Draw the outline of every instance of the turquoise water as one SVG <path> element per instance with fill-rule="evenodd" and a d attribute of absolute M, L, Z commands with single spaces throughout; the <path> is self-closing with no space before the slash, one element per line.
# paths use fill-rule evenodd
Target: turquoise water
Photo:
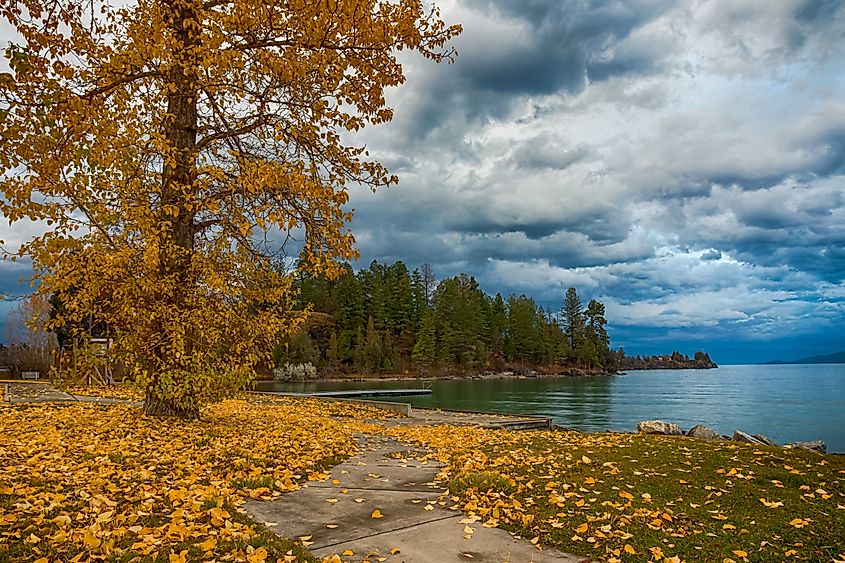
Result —
<path fill-rule="evenodd" d="M 323 382 L 304 384 L 265 384 L 260 389 L 297 392 L 368 388 L 416 388 L 432 385 L 433 395 L 397 399 L 418 406 L 466 410 L 544 415 L 552 417 L 556 423 L 588 431 L 633 430 L 639 420 L 658 419 L 679 423 L 685 430 L 696 424 L 704 424 L 723 434 L 730 434 L 736 429 L 763 434 L 778 443 L 800 440 L 822 439 L 827 443 L 829 452 L 845 452 L 845 364 L 831 365 L 751 365 L 725 366 L 712 370 L 662 370 L 632 371 L 623 376 L 492 380 L 449 380 L 426 382 Z"/>

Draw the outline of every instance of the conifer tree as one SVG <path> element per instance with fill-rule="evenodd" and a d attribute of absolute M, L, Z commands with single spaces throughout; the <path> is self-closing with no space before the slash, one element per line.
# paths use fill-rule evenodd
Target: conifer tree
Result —
<path fill-rule="evenodd" d="M 425 308 L 423 312 L 421 322 L 412 354 L 412 359 L 415 365 L 425 367 L 431 367 L 434 363 L 436 359 L 437 346 L 434 316 L 430 309 Z"/>
<path fill-rule="evenodd" d="M 440 365 L 444 367 L 449 367 L 454 361 L 455 332 L 448 321 L 441 326 L 439 333 L 437 355 L 437 360 Z"/>
<path fill-rule="evenodd" d="M 364 346 L 363 350 L 364 354 L 364 368 L 369 373 L 381 370 L 383 359 L 382 339 L 380 333 L 376 330 L 373 318 L 371 315 L 368 320 Z"/>
<path fill-rule="evenodd" d="M 576 289 L 571 287 L 567 291 L 563 302 L 562 315 L 564 322 L 564 330 L 568 343 L 570 349 L 577 355 L 579 349 L 583 346 L 585 334 L 584 333 L 584 321 L 581 308 L 581 301 L 577 294 Z"/>
<path fill-rule="evenodd" d="M 489 318 L 491 354 L 495 357 L 499 357 L 503 358 L 505 355 L 505 342 L 508 338 L 507 325 L 507 314 L 504 301 L 500 293 L 497 293 L 492 302 L 489 312 L 490 320 Z"/>
<path fill-rule="evenodd" d="M 538 338 L 536 305 L 533 300 L 524 295 L 517 296 L 510 295 L 508 303 L 508 330 L 511 336 L 515 353 L 515 358 L 521 362 L 528 360 L 533 360 L 537 349 Z"/>

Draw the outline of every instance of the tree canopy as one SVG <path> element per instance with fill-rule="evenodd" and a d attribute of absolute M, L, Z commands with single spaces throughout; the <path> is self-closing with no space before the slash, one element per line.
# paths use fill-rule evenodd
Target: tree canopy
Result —
<path fill-rule="evenodd" d="M 297 280 L 298 296 L 296 307 L 321 317 L 319 325 L 309 323 L 277 347 L 277 363 L 310 363 L 330 371 L 349 371 L 357 373 L 398 373 L 411 370 L 446 372 L 452 370 L 471 372 L 493 369 L 544 367 L 551 370 L 572 367 L 591 370 L 615 368 L 621 356 L 610 348 L 603 303 L 592 299 L 584 309 L 574 287 L 567 291 L 562 309 L 558 312 L 546 311 L 527 295 L 491 296 L 484 292 L 474 278 L 465 274 L 437 281 L 430 266 L 425 265 L 410 272 L 402 261 L 389 265 L 375 262 L 355 273 L 349 266 L 339 278 L 331 280 L 304 272 Z M 569 334 L 570 326 L 579 333 L 572 346 Z M 425 300 L 426 284 L 430 290 L 431 301 Z"/>
<path fill-rule="evenodd" d="M 4 51 L 12 72 L 0 74 L 0 209 L 9 221 L 42 221 L 50 230 L 18 251 L 32 259 L 41 294 L 60 294 L 64 310 L 50 322 L 59 327 L 91 314 L 110 326 L 117 340 L 114 351 L 145 389 L 147 412 L 195 417 L 201 404 L 226 395 L 250 379 L 254 366 L 279 334 L 295 329 L 304 316 L 291 307 L 291 275 L 275 266 L 284 255 L 286 237 L 300 236 L 300 268 L 328 277 L 341 273 L 336 260 L 356 257 L 345 207 L 350 185 L 383 186 L 398 180 L 361 148 L 343 143 L 343 133 L 392 119 L 383 91 L 405 80 L 396 52 L 409 49 L 438 62 L 453 55 L 446 44 L 461 28 L 444 24 L 437 9 L 419 1 L 145 0 L 119 5 L 83 0 L 0 0 L 0 14 L 20 38 Z"/>

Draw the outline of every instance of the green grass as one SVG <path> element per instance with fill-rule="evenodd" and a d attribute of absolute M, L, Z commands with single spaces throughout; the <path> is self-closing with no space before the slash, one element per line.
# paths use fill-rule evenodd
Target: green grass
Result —
<path fill-rule="evenodd" d="M 464 509 L 489 520 L 497 515 L 501 527 L 573 553 L 587 555 L 601 560 L 646 561 L 660 560 L 654 553 L 691 562 L 800 560 L 818 562 L 845 559 L 845 461 L 840 457 L 774 448 L 643 435 L 583 435 L 547 432 L 527 432 L 518 434 L 494 433 L 485 439 L 479 449 L 455 455 L 452 467 L 460 468 L 448 485 Z M 470 457 L 476 460 L 467 470 L 466 463 Z"/>
<path fill-rule="evenodd" d="M 449 484 L 449 490 L 451 494 L 460 494 L 472 489 L 481 492 L 495 492 L 505 494 L 512 494 L 516 489 L 515 482 L 499 473 L 485 471 L 483 472 L 470 472 L 458 474 Z"/>

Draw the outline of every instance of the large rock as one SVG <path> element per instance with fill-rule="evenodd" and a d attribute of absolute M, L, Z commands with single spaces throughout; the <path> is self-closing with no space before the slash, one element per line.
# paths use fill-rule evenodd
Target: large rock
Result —
<path fill-rule="evenodd" d="M 696 425 L 688 431 L 686 435 L 689 437 L 706 440 L 722 440 L 722 436 L 718 433 L 711 429 L 703 425 Z"/>
<path fill-rule="evenodd" d="M 784 447 L 794 449 L 800 449 L 817 452 L 818 453 L 826 453 L 827 450 L 826 445 L 823 441 L 817 440 L 815 441 L 804 441 L 791 443 L 784 446 Z"/>
<path fill-rule="evenodd" d="M 761 442 L 766 445 L 773 446 L 777 446 L 777 444 L 772 441 L 765 436 L 763 435 L 757 434 L 753 434 L 752 436 Z"/>
<path fill-rule="evenodd" d="M 677 425 L 673 423 L 669 423 L 659 420 L 655 420 L 651 421 L 642 421 L 637 424 L 637 431 L 642 433 L 651 434 L 671 435 L 680 436 L 684 434 L 682 429 Z"/>
<path fill-rule="evenodd" d="M 748 443 L 756 445 L 770 446 L 774 445 L 767 437 L 760 435 L 751 435 L 739 430 L 735 430 L 731 441 Z"/>

